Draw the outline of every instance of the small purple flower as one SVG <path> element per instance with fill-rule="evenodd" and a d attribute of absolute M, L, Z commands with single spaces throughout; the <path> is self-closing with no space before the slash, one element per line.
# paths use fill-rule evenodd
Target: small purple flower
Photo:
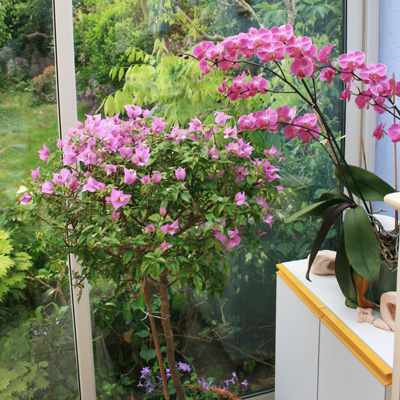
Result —
<path fill-rule="evenodd" d="M 247 389 L 248 385 L 248 381 L 246 380 L 245 379 L 242 383 L 242 385 L 246 387 Z"/>
<path fill-rule="evenodd" d="M 180 362 L 178 362 L 178 369 L 184 372 L 191 372 L 191 367 L 187 364 Z"/>

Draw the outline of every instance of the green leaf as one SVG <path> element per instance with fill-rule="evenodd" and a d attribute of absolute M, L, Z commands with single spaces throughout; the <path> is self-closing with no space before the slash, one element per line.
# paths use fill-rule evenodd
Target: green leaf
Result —
<path fill-rule="evenodd" d="M 335 272 L 338 283 L 341 290 L 346 299 L 357 303 L 357 293 L 355 285 L 353 281 L 352 274 L 352 269 L 347 257 L 345 248 L 344 235 L 343 225 L 340 230 L 339 240 L 335 262 Z"/>
<path fill-rule="evenodd" d="M 384 196 L 395 191 L 396 190 L 376 175 L 362 168 L 351 165 L 346 166 L 341 163 L 342 170 L 351 190 L 357 197 L 362 198 L 366 201 L 383 201 Z M 344 180 L 336 166 L 335 171 L 335 175 L 344 186 Z"/>
<path fill-rule="evenodd" d="M 125 251 L 125 252 L 123 256 L 123 263 L 126 264 L 129 262 L 134 254 L 134 250 L 129 250 Z"/>
<path fill-rule="evenodd" d="M 313 244 L 309 259 L 308 267 L 306 275 L 306 279 L 310 280 L 309 276 L 311 267 L 320 248 L 329 230 L 332 225 L 336 220 L 337 216 L 341 214 L 345 209 L 350 207 L 353 205 L 350 203 L 342 203 L 335 206 L 328 214 L 325 218 L 318 232 Z"/>
<path fill-rule="evenodd" d="M 329 208 L 337 204 L 346 201 L 340 198 L 339 198 L 332 199 L 321 201 L 313 204 L 297 212 L 288 218 L 285 218 L 285 223 L 290 223 L 302 217 L 309 216 L 319 216 L 325 212 Z M 345 202 L 348 203 L 348 201 Z"/>
<path fill-rule="evenodd" d="M 358 206 L 358 207 L 351 209 L 346 212 L 343 225 L 344 231 L 344 238 L 346 254 L 351 266 L 358 274 L 362 276 L 370 283 L 375 283 L 378 281 L 380 265 L 380 258 L 378 246 L 373 227 L 368 216 L 363 208 Z"/>

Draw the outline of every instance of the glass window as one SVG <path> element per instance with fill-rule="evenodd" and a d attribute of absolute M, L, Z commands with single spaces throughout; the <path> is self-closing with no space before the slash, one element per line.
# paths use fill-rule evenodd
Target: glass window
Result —
<path fill-rule="evenodd" d="M 212 118 L 217 103 L 220 110 L 235 116 L 285 105 L 296 106 L 299 113 L 312 112 L 294 95 L 270 93 L 250 101 L 217 101 L 220 96 L 217 89 L 228 75 L 216 70 L 204 77 L 199 70 L 198 62 L 192 58 L 180 57 L 180 53 L 191 53 L 194 46 L 204 40 L 218 42 L 231 35 L 263 27 L 267 29 L 289 23 L 294 26 L 295 35 L 310 36 L 319 49 L 326 44 L 334 44 L 333 57 L 343 53 L 343 1 L 310 0 L 233 2 L 192 0 L 174 2 L 159 0 L 82 0 L 74 2 L 74 33 L 77 79 L 78 102 L 90 115 L 105 111 L 111 116 L 119 112 L 124 115 L 123 105 L 135 104 L 165 117 L 169 123 L 187 124 L 195 117 L 202 121 Z M 337 186 L 328 156 L 318 143 L 308 143 L 260 130 L 253 138 L 268 150 L 273 146 L 283 154 L 280 169 L 284 193 L 271 200 L 271 214 L 276 214 L 272 229 L 266 224 L 255 228 L 256 234 L 260 228 L 261 246 L 254 252 L 243 242 L 231 258 L 228 285 L 222 296 L 212 300 L 205 294 L 192 291 L 185 287 L 172 287 L 169 293 L 172 305 L 171 320 L 173 326 L 177 360 L 188 363 L 201 378 L 213 377 L 220 386 L 235 372 L 242 382 L 246 380 L 248 384 L 240 386 L 241 394 L 251 394 L 274 389 L 275 265 L 280 262 L 307 257 L 319 225 L 313 218 L 286 225 L 283 219 L 316 199 L 323 190 Z M 136 288 L 125 285 L 121 291 L 117 284 L 107 280 L 93 279 L 91 283 L 91 302 L 94 319 L 93 334 L 98 398 L 122 398 L 143 394 L 143 388 L 138 386 L 142 368 L 154 365 L 156 358 L 143 297 L 136 297 Z M 343 119 L 342 106 L 338 99 L 341 86 L 324 86 L 318 94 L 318 104 L 326 116 L 332 132 L 341 136 Z M 272 88 L 283 89 L 269 73 L 254 65 L 250 71 L 253 76 L 263 73 Z M 152 294 L 153 314 L 160 310 L 159 298 Z M 328 240 L 335 241 L 333 230 Z"/>
<path fill-rule="evenodd" d="M 43 155 L 54 150 L 58 131 L 57 104 L 53 39 L 52 0 L 38 0 L 18 1 L 3 1 L 0 6 L 0 188 L 0 399 L 77 399 L 78 393 L 74 338 L 70 298 L 67 260 L 59 255 L 59 248 L 64 245 L 52 239 L 47 232 L 49 222 L 24 213 L 31 205 L 26 201 L 18 202 L 25 191 L 24 180 L 31 176 L 35 177 L 51 169 L 52 165 L 39 159 L 38 151 L 44 149 Z"/>

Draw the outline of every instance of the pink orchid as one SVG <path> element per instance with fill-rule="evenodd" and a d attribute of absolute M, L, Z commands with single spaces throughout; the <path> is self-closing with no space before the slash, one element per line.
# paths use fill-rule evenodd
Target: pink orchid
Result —
<path fill-rule="evenodd" d="M 47 162 L 50 154 L 50 149 L 44 144 L 43 143 L 43 148 L 37 152 L 39 155 L 39 157 L 42 161 Z"/>
<path fill-rule="evenodd" d="M 390 138 L 392 142 L 396 142 L 400 141 L 400 125 L 395 123 L 388 128 L 387 133 L 388 137 Z"/>
<path fill-rule="evenodd" d="M 305 57 L 301 57 L 303 58 L 296 58 L 292 63 L 290 67 L 290 71 L 301 79 L 303 79 L 307 76 L 312 76 L 313 74 L 313 65 L 311 61 L 307 58 Z"/>
<path fill-rule="evenodd" d="M 116 210 L 121 207 L 126 205 L 130 200 L 131 199 L 131 195 L 124 194 L 122 191 L 119 191 L 113 188 L 112 187 L 111 193 L 110 200 L 111 198 L 111 203 L 113 206 L 115 210 Z"/>
<path fill-rule="evenodd" d="M 283 25 L 279 27 L 273 27 L 271 30 L 272 36 L 272 40 L 276 41 L 285 42 L 286 42 L 292 38 L 293 34 L 293 28 L 291 25 L 287 24 L 288 25 Z"/>
<path fill-rule="evenodd" d="M 369 81 L 377 81 L 387 79 L 386 75 L 386 66 L 382 64 L 376 64 L 376 65 L 371 63 L 366 67 L 362 68 L 359 72 L 359 76 L 364 80 L 364 83 L 369 83 Z"/>
<path fill-rule="evenodd" d="M 18 199 L 20 203 L 23 203 L 25 205 L 29 204 L 28 203 L 32 201 L 32 195 L 29 193 L 24 193 L 23 196 L 22 196 Z"/>
<path fill-rule="evenodd" d="M 124 183 L 129 185 L 133 184 L 136 180 L 137 178 L 137 174 L 136 170 L 128 169 L 124 167 Z"/>
<path fill-rule="evenodd" d="M 323 69 L 320 75 L 320 79 L 321 81 L 325 81 L 328 83 L 326 84 L 331 84 L 334 78 L 337 74 L 336 70 L 333 68 L 329 67 Z"/>
<path fill-rule="evenodd" d="M 353 52 L 355 51 L 350 51 L 346 54 L 344 54 L 339 57 L 338 62 L 339 66 L 346 71 L 353 71 L 356 69 L 364 68 L 365 67 L 364 62 L 365 58 L 365 54 L 363 52 L 359 51 Z"/>
<path fill-rule="evenodd" d="M 383 138 L 385 133 L 384 128 L 386 124 L 387 123 L 380 123 L 375 129 L 373 133 L 373 136 L 378 140 L 382 139 Z"/>
<path fill-rule="evenodd" d="M 286 48 L 284 44 L 283 43 L 279 41 L 274 41 L 276 42 L 271 42 L 264 44 L 260 47 L 257 50 L 257 56 L 260 60 L 261 62 L 265 63 L 276 60 L 284 60 L 285 56 L 284 56 Z"/>
<path fill-rule="evenodd" d="M 160 228 L 164 233 L 166 236 L 169 232 L 169 234 L 174 235 L 176 230 L 179 228 L 178 219 L 177 219 L 171 224 L 167 224 L 163 226 L 160 227 Z"/>
<path fill-rule="evenodd" d="M 31 170 L 31 175 L 33 179 L 40 179 L 41 177 L 39 170 L 40 170 L 40 165 L 37 169 Z"/>
<path fill-rule="evenodd" d="M 208 42 L 204 41 L 200 44 L 202 45 L 195 46 L 195 47 L 193 50 L 193 55 L 199 60 L 203 59 L 208 49 L 215 45 L 214 44 L 213 42 Z"/>
<path fill-rule="evenodd" d="M 328 62 L 330 59 L 330 53 L 332 49 L 337 45 L 336 44 L 329 46 L 330 45 L 325 45 L 319 52 L 317 57 L 320 62 L 324 64 Z"/>
<path fill-rule="evenodd" d="M 184 180 L 186 176 L 186 173 L 185 168 L 183 168 L 179 167 L 179 168 L 175 170 L 175 175 L 178 180 Z"/>

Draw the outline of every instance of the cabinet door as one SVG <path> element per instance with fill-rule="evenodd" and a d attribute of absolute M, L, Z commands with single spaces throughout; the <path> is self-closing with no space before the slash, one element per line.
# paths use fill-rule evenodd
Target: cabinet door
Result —
<path fill-rule="evenodd" d="M 359 399 L 366 400 L 385 400 L 385 387 L 335 335 L 321 322 L 320 345 L 319 384 L 318 393 L 318 400 L 355 400 Z"/>
<path fill-rule="evenodd" d="M 277 277 L 277 301 L 276 324 L 276 336 L 275 395 L 275 400 L 317 400 L 318 361 L 319 337 L 319 330 L 320 322 L 316 315 L 307 307 L 279 277 Z"/>

